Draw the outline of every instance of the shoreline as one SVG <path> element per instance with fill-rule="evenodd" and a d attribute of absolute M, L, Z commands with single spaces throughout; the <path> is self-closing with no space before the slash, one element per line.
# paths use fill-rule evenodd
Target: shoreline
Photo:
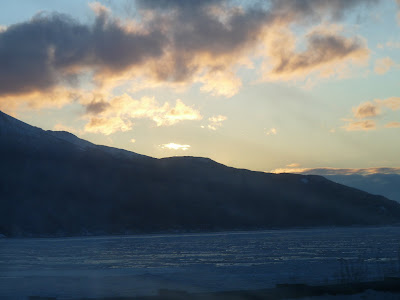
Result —
<path fill-rule="evenodd" d="M 57 239 L 102 238 L 141 237 L 152 237 L 150 236 L 159 237 L 176 236 L 199 235 L 217 235 L 234 234 L 257 233 L 283 231 L 309 230 L 350 229 L 361 229 L 384 228 L 400 228 L 400 223 L 393 224 L 371 225 L 359 225 L 328 226 L 282 227 L 260 228 L 228 229 L 230 230 L 219 229 L 213 230 L 169 230 L 161 231 L 139 232 L 127 232 L 123 234 L 92 233 L 89 233 L 77 235 L 57 235 L 23 236 L 8 236 L 0 233 L 0 240 L 9 240 L 32 239 Z"/>
<path fill-rule="evenodd" d="M 329 296 L 348 296 L 360 294 L 370 290 L 377 292 L 390 293 L 394 293 L 400 295 L 400 277 L 386 277 L 382 280 L 378 281 L 354 282 L 342 283 L 338 284 L 324 285 L 292 284 L 277 284 L 274 288 L 253 290 L 247 290 L 225 291 L 201 293 L 192 293 L 182 290 L 159 289 L 158 295 L 146 296 L 122 297 L 80 298 L 75 298 L 70 300 L 187 300 L 237 300 L 266 299 L 277 300 L 302 298 L 306 297 Z M 52 297 L 30 296 L 28 300 L 57 300 L 57 297 Z"/>

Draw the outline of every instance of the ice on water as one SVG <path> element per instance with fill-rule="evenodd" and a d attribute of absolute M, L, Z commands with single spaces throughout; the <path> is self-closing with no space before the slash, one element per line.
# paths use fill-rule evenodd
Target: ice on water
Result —
<path fill-rule="evenodd" d="M 400 227 L 383 227 L 381 228 L 337 228 L 282 230 L 243 232 L 153 235 L 106 237 L 55 238 L 37 239 L 0 239 L 0 297 L 23 299 L 28 295 L 56 296 L 60 298 L 81 297 L 131 296 L 156 293 L 159 288 L 185 289 L 191 291 L 204 291 L 269 288 L 278 283 L 325 283 L 351 279 L 358 276 L 363 280 L 379 278 L 399 272 L 399 267 Z"/>

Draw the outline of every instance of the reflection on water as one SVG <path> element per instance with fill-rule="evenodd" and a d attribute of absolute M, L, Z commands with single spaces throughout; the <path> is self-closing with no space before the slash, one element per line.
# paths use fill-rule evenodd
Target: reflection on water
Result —
<path fill-rule="evenodd" d="M 91 296 L 125 296 L 154 293 L 160 288 L 177 288 L 195 291 L 270 288 L 277 283 L 297 282 L 308 283 L 325 283 L 344 279 L 346 266 L 362 272 L 365 279 L 379 277 L 397 272 L 400 241 L 400 227 L 385 227 L 383 228 L 350 228 L 279 230 L 256 232 L 239 232 L 200 234 L 149 235 L 137 236 L 31 239 L 0 239 L 0 293 L 1 297 L 36 295 L 64 297 Z"/>

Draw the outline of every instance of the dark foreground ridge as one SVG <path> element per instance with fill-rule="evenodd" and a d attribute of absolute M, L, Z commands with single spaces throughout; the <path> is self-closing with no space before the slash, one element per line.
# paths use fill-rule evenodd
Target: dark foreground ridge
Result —
<path fill-rule="evenodd" d="M 325 226 L 376 225 L 396 224 L 400 222 L 400 204 L 381 196 L 374 195 L 330 181 L 321 176 L 286 174 L 271 174 L 228 167 L 206 158 L 180 157 L 157 159 L 123 150 L 104 146 L 95 145 L 66 132 L 45 131 L 31 126 L 0 112 L 0 234 L 7 237 L 30 236 L 34 237 L 121 234 L 174 231 L 200 231 Z"/>
<path fill-rule="evenodd" d="M 206 293 L 189 293 L 185 291 L 175 290 L 159 290 L 158 296 L 124 297 L 88 298 L 80 298 L 75 300 L 258 300 L 265 299 L 272 300 L 291 299 L 307 297 L 324 296 L 331 295 L 339 297 L 345 295 L 354 295 L 362 293 L 368 290 L 388 293 L 395 293 L 400 297 L 400 278 L 389 277 L 381 281 L 350 283 L 330 285 L 314 286 L 303 284 L 279 284 L 274 288 L 249 291 L 233 291 Z M 57 300 L 57 297 L 46 297 L 32 296 L 28 300 Z"/>

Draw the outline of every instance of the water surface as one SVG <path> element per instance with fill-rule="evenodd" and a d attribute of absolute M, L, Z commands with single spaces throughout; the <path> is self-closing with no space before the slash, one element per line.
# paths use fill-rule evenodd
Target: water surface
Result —
<path fill-rule="evenodd" d="M 192 291 L 206 291 L 267 288 L 279 283 L 325 283 L 353 279 L 373 279 L 395 274 L 399 269 L 400 227 L 383 227 L 379 228 L 345 228 L 278 230 L 243 232 L 123 236 L 113 237 L 45 238 L 35 239 L 0 239 L 0 297 L 23 299 L 30 295 L 53 296 L 66 299 L 79 296 L 86 297 L 129 296 L 135 295 L 154 294 L 160 288 L 174 288 Z"/>

